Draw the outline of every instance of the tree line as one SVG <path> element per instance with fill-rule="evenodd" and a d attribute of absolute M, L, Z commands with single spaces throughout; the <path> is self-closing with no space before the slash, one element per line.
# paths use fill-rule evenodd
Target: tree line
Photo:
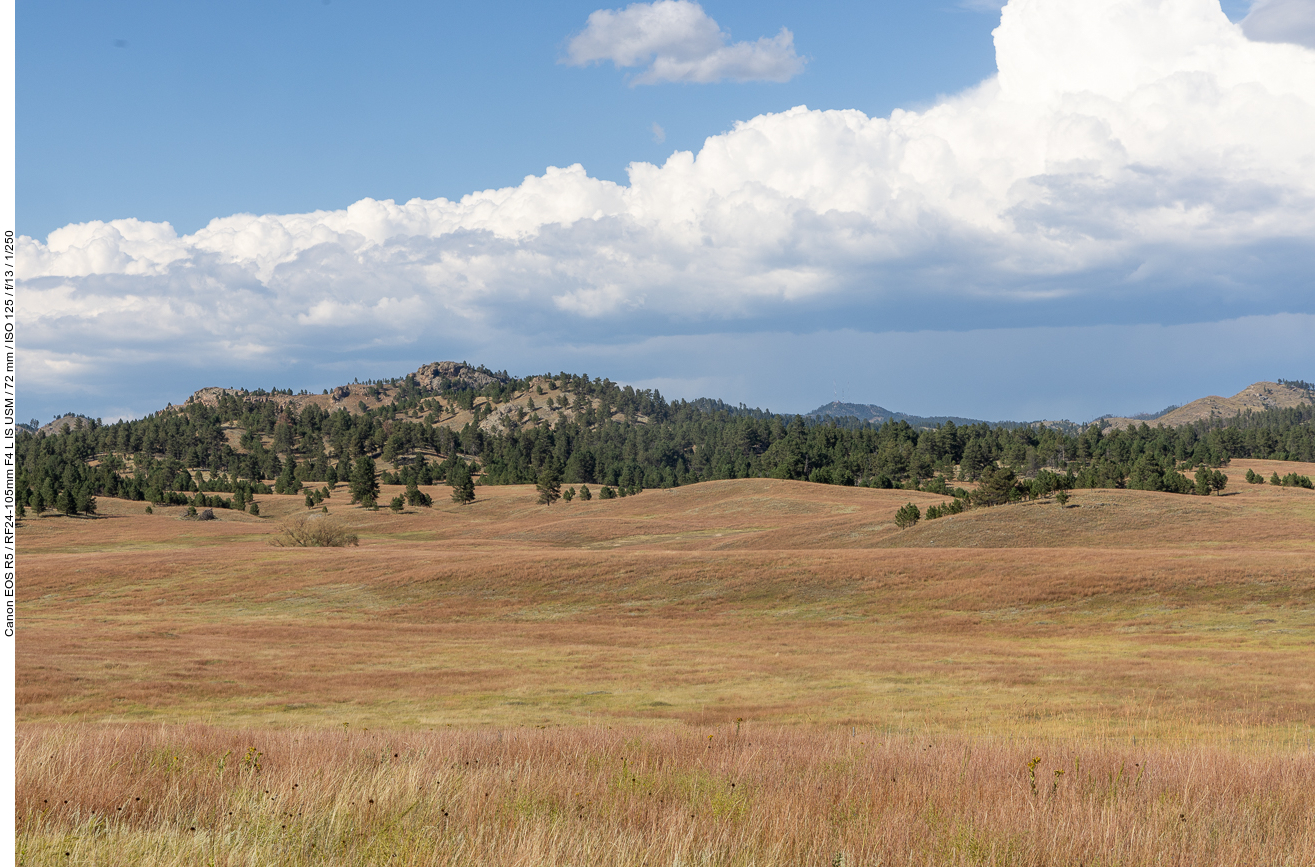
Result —
<path fill-rule="evenodd" d="M 954 481 L 979 481 L 1007 469 L 1020 496 L 1029 496 L 1038 479 L 1059 479 L 1064 489 L 1117 487 L 1185 493 L 1197 492 L 1193 469 L 1226 466 L 1232 458 L 1315 461 L 1315 406 L 1275 409 L 1168 428 L 1146 425 L 1104 431 L 1096 424 L 1075 431 L 1041 425 L 979 424 L 914 428 L 905 421 L 874 423 L 777 414 L 711 401 L 667 401 L 657 392 L 564 373 L 537 381 L 501 375 L 479 390 L 454 381 L 427 389 L 410 376 L 378 385 L 389 404 L 356 412 L 310 405 L 294 412 L 268 394 L 221 394 L 213 406 L 194 401 L 140 419 L 106 424 L 91 420 L 58 435 L 19 433 L 17 487 L 20 505 L 71 512 L 93 512 L 97 495 L 163 503 L 196 502 L 197 495 L 228 494 L 245 504 L 257 493 L 301 493 L 306 487 L 351 482 L 364 457 L 394 465 L 375 481 L 418 489 L 468 474 L 480 484 L 535 484 L 548 475 L 567 485 L 596 485 L 626 493 L 720 479 L 777 478 L 828 484 L 949 491 Z M 498 405 L 526 392 L 566 418 L 553 424 L 533 413 L 493 431 L 478 423 Z M 441 422 L 441 417 L 460 408 L 475 414 L 459 431 Z"/>

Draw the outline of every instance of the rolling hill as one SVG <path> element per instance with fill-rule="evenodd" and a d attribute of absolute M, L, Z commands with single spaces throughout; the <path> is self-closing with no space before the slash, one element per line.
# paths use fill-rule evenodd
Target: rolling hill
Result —
<path fill-rule="evenodd" d="M 1212 419 L 1226 419 L 1243 413 L 1295 407 L 1315 403 L 1315 396 L 1311 391 L 1291 384 L 1263 381 L 1249 386 L 1231 397 L 1207 396 L 1177 408 L 1147 423 L 1153 426 L 1174 427 Z M 1141 420 L 1125 417 L 1107 417 L 1101 420 L 1102 428 L 1125 428 L 1142 424 Z"/>

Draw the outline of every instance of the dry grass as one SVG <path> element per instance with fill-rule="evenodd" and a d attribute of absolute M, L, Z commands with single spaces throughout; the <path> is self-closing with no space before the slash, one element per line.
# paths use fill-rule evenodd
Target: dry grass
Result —
<path fill-rule="evenodd" d="M 1193 865 L 1306 864 L 1315 860 L 1315 759 L 1305 746 L 1255 753 L 1202 745 L 1184 748 L 1028 738 L 895 735 L 871 728 L 791 729 L 727 723 L 681 730 L 588 727 L 548 730 L 506 728 L 418 733 L 335 730 L 237 730 L 202 727 L 25 727 L 18 748 L 19 864 L 175 865 L 366 864 L 630 865 L 1047 864 Z"/>
<path fill-rule="evenodd" d="M 941 502 L 938 496 L 759 480 L 713 483 L 617 500 L 535 506 L 533 488 L 479 488 L 476 504 L 394 514 L 328 504 L 360 548 L 271 548 L 283 520 L 305 512 L 302 497 L 260 497 L 262 517 L 220 511 L 205 525 L 122 501 L 101 500 L 102 519 L 29 519 L 19 531 L 22 627 L 18 638 L 19 782 L 26 863 L 387 863 L 601 863 L 834 863 L 994 863 L 1311 863 L 1309 724 L 1315 713 L 1315 493 L 1244 484 L 1244 471 L 1315 474 L 1312 465 L 1236 461 L 1226 497 L 1194 498 L 1126 491 L 1078 491 L 1069 510 L 1049 502 L 979 511 L 898 531 L 891 520 L 899 504 Z M 643 764 L 661 803 L 624 789 L 616 772 L 619 760 Z M 1040 754 L 1044 773 L 1081 766 L 1032 797 L 1024 763 Z M 1149 761 L 1154 773 L 1110 798 L 1097 783 Z M 260 776 L 234 771 L 248 745 L 265 752 Z M 276 805 L 295 795 L 302 816 L 284 822 Z M 480 773 L 449 767 L 457 756 L 480 758 Z M 716 792 L 732 781 L 743 809 Z M 60 788 L 59 809 L 36 808 Z M 149 797 L 153 812 L 124 814 Z"/>

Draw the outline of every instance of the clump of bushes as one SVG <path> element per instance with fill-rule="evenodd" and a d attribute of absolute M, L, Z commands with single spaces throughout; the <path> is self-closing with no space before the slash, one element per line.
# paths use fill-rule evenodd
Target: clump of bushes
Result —
<path fill-rule="evenodd" d="M 1270 485 L 1288 487 L 1300 487 L 1308 489 L 1315 489 L 1315 482 L 1312 482 L 1311 478 L 1293 472 L 1281 478 L 1274 472 L 1269 481 Z"/>
<path fill-rule="evenodd" d="M 342 547 L 359 545 L 359 537 L 337 518 L 325 515 L 312 513 L 296 515 L 283 524 L 282 532 L 272 540 L 270 544 L 279 547 Z"/>
<path fill-rule="evenodd" d="M 931 520 L 939 518 L 943 516 L 959 514 L 966 510 L 961 499 L 956 499 L 938 506 L 934 505 L 927 508 L 925 515 L 926 519 Z"/>

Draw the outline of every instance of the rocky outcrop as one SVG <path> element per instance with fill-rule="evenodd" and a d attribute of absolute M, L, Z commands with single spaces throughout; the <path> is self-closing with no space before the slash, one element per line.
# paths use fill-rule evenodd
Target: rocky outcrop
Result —
<path fill-rule="evenodd" d="M 424 387 L 440 390 L 461 386 L 477 389 L 481 389 L 494 382 L 506 382 L 509 377 L 491 372 L 484 368 L 475 368 L 463 362 L 443 361 L 424 365 L 417 370 L 414 375 L 418 384 Z"/>

